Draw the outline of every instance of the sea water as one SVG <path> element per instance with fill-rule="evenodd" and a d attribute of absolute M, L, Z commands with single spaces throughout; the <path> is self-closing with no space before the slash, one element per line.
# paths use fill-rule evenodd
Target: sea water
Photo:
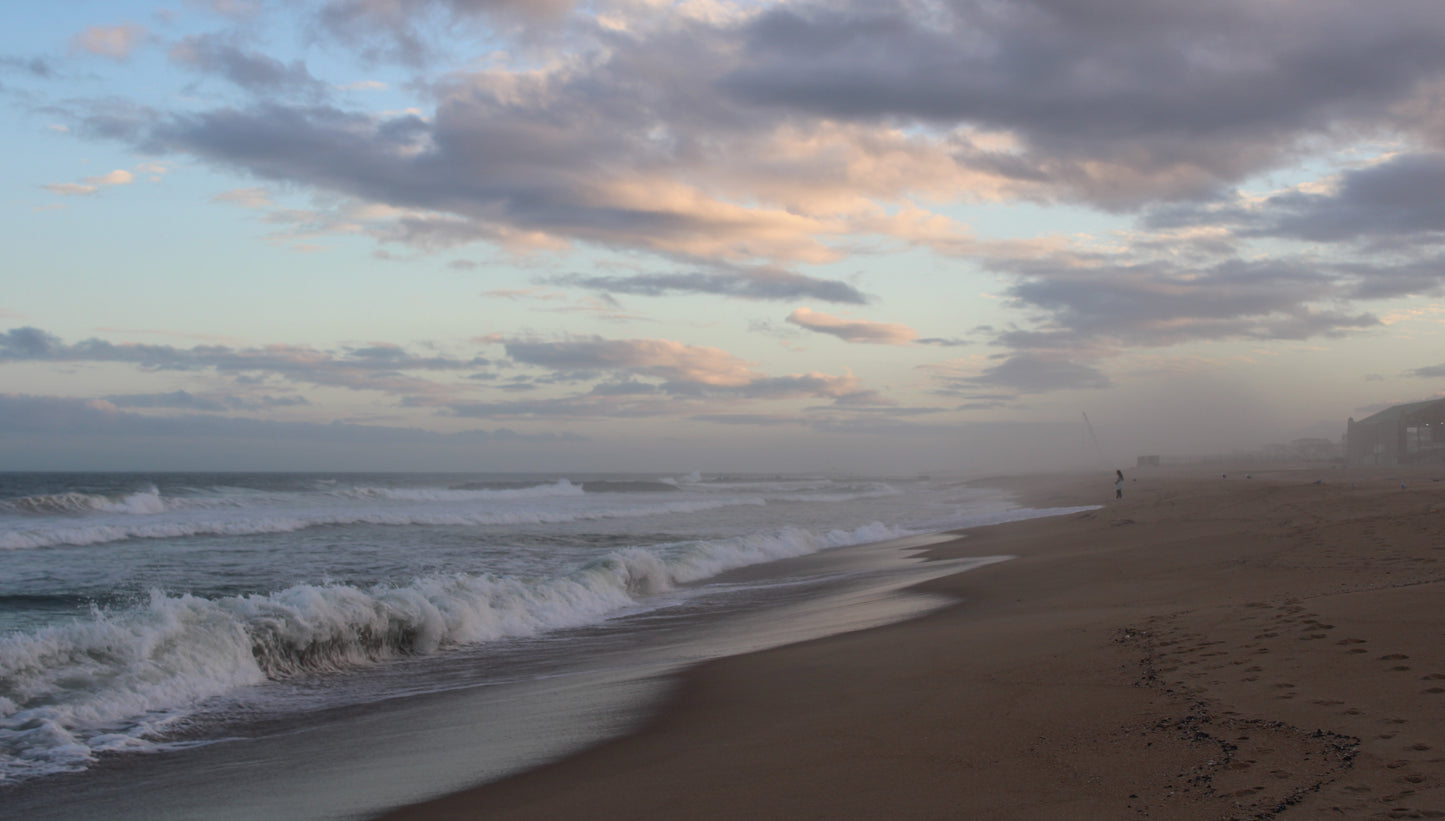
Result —
<path fill-rule="evenodd" d="M 969 526 L 1056 512 L 1021 509 L 999 493 L 948 480 L 846 476 L 279 474 L 35 474 L 0 474 L 0 802 L 41 817 L 352 817 L 515 770 L 620 731 L 656 693 L 660 674 L 692 661 L 901 617 L 913 605 L 850 609 L 839 602 L 871 600 L 918 577 L 918 563 L 857 552 L 857 548 Z M 141 783 L 147 799 L 136 808 L 122 809 Z M 247 785 L 225 799 L 227 779 Z"/>

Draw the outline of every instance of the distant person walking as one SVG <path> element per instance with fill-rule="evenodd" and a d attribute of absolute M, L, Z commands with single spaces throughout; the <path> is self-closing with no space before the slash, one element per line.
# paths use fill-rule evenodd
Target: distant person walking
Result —
<path fill-rule="evenodd" d="M 1122 499 L 1122 493 L 1124 485 L 1124 478 L 1121 470 L 1116 470 L 1116 480 L 1115 485 L 1116 495 L 1115 499 Z"/>

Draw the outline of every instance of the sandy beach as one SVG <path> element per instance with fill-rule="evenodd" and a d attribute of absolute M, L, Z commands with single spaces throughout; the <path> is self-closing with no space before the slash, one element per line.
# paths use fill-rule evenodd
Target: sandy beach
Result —
<path fill-rule="evenodd" d="M 958 603 L 915 620 L 704 664 L 685 673 L 670 700 L 641 731 L 543 768 L 383 816 L 390 821 L 457 819 L 714 819 L 769 818 L 1086 819 L 1445 818 L 1445 474 L 1435 470 L 1220 472 L 1130 472 L 1123 499 L 1115 502 L 1111 475 L 1014 482 L 1023 499 L 1040 506 L 1102 503 L 1099 511 L 976 529 L 928 550 L 935 557 L 1011 555 L 1013 559 L 925 584 Z"/>

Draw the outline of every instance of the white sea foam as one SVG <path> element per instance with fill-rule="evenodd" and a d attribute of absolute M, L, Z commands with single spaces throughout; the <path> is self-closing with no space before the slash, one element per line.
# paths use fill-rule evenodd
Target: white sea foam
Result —
<path fill-rule="evenodd" d="M 552 483 L 516 488 L 425 488 L 366 486 L 331 491 L 335 495 L 348 498 L 393 500 L 427 502 L 460 502 L 535 499 L 539 498 L 580 496 L 584 493 L 583 488 L 564 478 Z"/>
<path fill-rule="evenodd" d="M 114 513 L 132 515 L 158 514 L 166 511 L 166 505 L 157 489 L 153 486 L 146 490 L 116 495 L 97 494 L 78 492 L 34 495 L 0 502 L 0 507 L 23 513 L 71 514 L 94 513 Z"/>
<path fill-rule="evenodd" d="M 0 780 L 84 768 L 101 751 L 153 747 L 158 734 L 208 701 L 243 687 L 304 674 L 312 675 L 511 637 L 526 637 L 602 621 L 652 596 L 732 568 L 898 536 L 902 531 L 876 523 L 853 530 L 815 533 L 796 528 L 714 541 L 696 541 L 617 549 L 551 578 L 460 574 L 425 576 L 404 585 L 351 586 L 298 584 L 277 592 L 211 599 L 153 591 L 146 601 L 127 608 L 93 612 L 90 619 L 0 637 Z"/>
<path fill-rule="evenodd" d="M 169 517 L 137 521 L 130 518 L 56 519 L 41 521 L 9 521 L 0 532 L 0 549 L 29 549 L 64 545 L 79 546 L 135 539 L 178 538 L 192 536 L 237 536 L 292 532 L 320 526 L 359 524 L 402 526 L 408 525 L 483 526 L 560 523 L 589 520 L 622 519 L 697 512 L 731 506 L 766 504 L 762 498 L 683 499 L 657 502 L 570 507 L 508 504 L 480 507 L 417 504 L 396 506 L 353 504 L 290 510 L 277 507 L 246 508 L 234 514 L 216 510 L 179 510 Z M 559 495 L 582 496 L 580 490 Z"/>

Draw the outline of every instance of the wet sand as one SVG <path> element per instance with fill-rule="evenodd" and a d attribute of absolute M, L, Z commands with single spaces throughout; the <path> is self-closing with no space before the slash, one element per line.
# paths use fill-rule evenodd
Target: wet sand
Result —
<path fill-rule="evenodd" d="M 1112 475 L 1011 482 L 1037 506 L 1103 503 L 1095 512 L 976 529 L 928 550 L 937 558 L 1010 554 L 1015 559 L 928 582 L 923 589 L 955 597 L 959 604 L 910 621 L 707 663 L 685 673 L 670 700 L 641 731 L 539 769 L 391 813 L 386 819 L 618 819 L 855 818 L 1002 819 L 1445 818 L 1445 480 L 1443 467 L 1434 470 L 1278 471 L 1265 474 L 1130 472 L 1124 499 L 1113 501 Z"/>

